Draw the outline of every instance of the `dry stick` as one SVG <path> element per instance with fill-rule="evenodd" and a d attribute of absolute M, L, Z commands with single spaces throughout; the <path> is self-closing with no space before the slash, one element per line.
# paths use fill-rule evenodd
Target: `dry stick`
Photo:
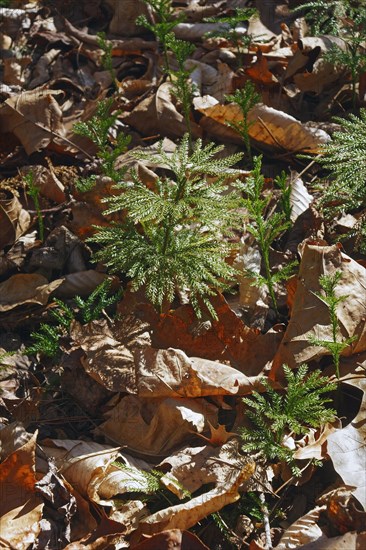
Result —
<path fill-rule="evenodd" d="M 298 175 L 298 178 L 301 178 L 304 173 L 307 172 L 310 167 L 315 164 L 318 159 L 323 156 L 322 154 L 318 154 Z"/>
<path fill-rule="evenodd" d="M 265 536 L 265 546 L 266 550 L 270 550 L 273 548 L 272 545 L 270 529 L 269 514 L 267 505 L 265 500 L 265 496 L 263 492 L 259 492 L 259 498 L 261 502 L 261 510 L 263 514 L 263 521 Z"/>

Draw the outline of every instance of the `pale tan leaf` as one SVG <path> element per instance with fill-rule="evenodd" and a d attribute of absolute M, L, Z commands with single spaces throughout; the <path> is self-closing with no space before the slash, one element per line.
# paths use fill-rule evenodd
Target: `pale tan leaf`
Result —
<path fill-rule="evenodd" d="M 146 4 L 141 0 L 126 0 L 122 3 L 118 0 L 106 0 L 106 2 L 112 10 L 113 15 L 109 25 L 109 32 L 112 34 L 122 36 L 133 36 L 141 32 L 141 28 L 135 22 L 137 17 L 142 14 L 148 15 L 148 10 Z"/>
<path fill-rule="evenodd" d="M 275 550 L 282 550 L 299 548 L 303 545 L 317 540 L 324 534 L 317 524 L 320 515 L 326 508 L 325 504 L 322 506 L 318 506 L 294 522 L 291 526 L 287 528 Z"/>
<path fill-rule="evenodd" d="M 307 210 L 312 202 L 314 197 L 308 193 L 307 189 L 303 183 L 302 179 L 297 176 L 299 175 L 295 172 L 291 172 L 290 184 L 291 188 L 290 198 L 291 212 L 291 221 L 293 222 L 297 219 L 299 215 Z"/>
<path fill-rule="evenodd" d="M 296 444 L 303 445 L 297 448 L 293 455 L 295 459 L 304 460 L 308 460 L 315 459 L 320 460 L 324 459 L 326 454 L 325 445 L 324 445 L 330 435 L 337 431 L 341 424 L 338 420 L 338 426 L 335 426 L 328 423 L 321 428 L 320 433 L 316 433 L 315 430 L 311 430 Z"/>
<path fill-rule="evenodd" d="M 61 285 L 64 279 L 57 279 L 49 283 L 45 277 L 39 274 L 17 274 L 12 276 L 7 280 L 0 284 L 0 312 L 8 311 L 20 305 L 27 304 L 35 304 L 46 305 L 50 295 L 57 288 Z"/>
<path fill-rule="evenodd" d="M 363 378 L 355 378 L 345 381 L 358 387 L 363 393 L 363 397 L 360 409 L 356 417 L 344 428 L 336 431 L 328 436 L 328 453 L 333 463 L 334 468 L 348 486 L 353 486 L 352 493 L 357 499 L 366 511 L 366 479 L 365 472 L 366 450 L 366 425 L 365 421 L 366 407 L 366 379 L 364 375 Z"/>
<path fill-rule="evenodd" d="M 347 299 L 338 306 L 337 313 L 340 330 L 339 338 L 357 337 L 356 341 L 344 351 L 342 355 L 349 355 L 360 352 L 366 349 L 366 335 L 365 331 L 366 305 L 364 298 L 366 290 L 366 269 L 357 262 L 341 252 L 337 245 L 329 246 L 309 242 L 304 243 L 297 287 L 295 294 L 291 317 L 282 341 L 273 362 L 273 374 L 283 364 L 287 364 L 292 367 L 330 353 L 324 348 L 320 348 L 309 343 L 310 334 L 319 338 L 331 340 L 332 338 L 328 306 L 314 293 L 320 291 L 319 276 L 332 274 L 337 270 L 342 271 L 342 277 L 336 287 L 335 291 L 337 296 L 346 295 Z"/>
<path fill-rule="evenodd" d="M 251 109 L 247 118 L 251 124 L 249 131 L 250 138 L 254 141 L 256 145 L 267 150 L 273 151 L 273 149 L 282 151 L 315 153 L 319 151 L 321 145 L 330 140 L 329 136 L 324 131 L 306 126 L 291 116 L 283 112 L 259 103 Z M 196 101 L 196 109 L 219 125 L 226 127 L 227 122 L 238 122 L 242 120 L 243 116 L 240 107 L 234 103 L 224 105 L 217 103 L 208 108 L 198 107 Z M 226 137 L 232 135 L 226 128 L 222 129 Z M 212 131 L 216 132 L 217 126 L 213 126 Z M 216 137 L 224 137 L 220 135 Z"/>

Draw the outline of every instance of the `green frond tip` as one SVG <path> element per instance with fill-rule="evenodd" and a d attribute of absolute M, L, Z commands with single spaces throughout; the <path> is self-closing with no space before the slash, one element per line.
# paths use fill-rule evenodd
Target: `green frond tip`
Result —
<path fill-rule="evenodd" d="M 298 471 L 293 455 L 294 451 L 285 445 L 287 437 L 301 437 L 308 432 L 309 428 L 317 428 L 328 422 L 335 421 L 335 411 L 324 406 L 333 400 L 326 395 L 336 389 L 336 384 L 331 382 L 329 378 L 323 376 L 319 370 L 308 373 L 308 365 L 301 365 L 296 372 L 284 364 L 283 368 L 288 386 L 281 393 L 270 386 L 267 380 L 262 380 L 267 393 L 261 394 L 254 391 L 250 397 L 242 399 L 247 407 L 247 416 L 253 424 L 253 428 L 242 428 L 240 431 L 243 443 L 243 450 L 250 452 L 259 452 L 269 461 L 283 461 L 289 464 L 294 474 Z"/>
<path fill-rule="evenodd" d="M 330 173 L 330 184 L 325 190 L 321 203 L 327 212 L 354 210 L 366 206 L 366 109 L 360 109 L 360 116 L 350 115 L 348 120 L 335 119 L 342 124 L 342 130 L 333 134 L 332 141 L 323 147 L 323 156 L 319 161 Z"/>

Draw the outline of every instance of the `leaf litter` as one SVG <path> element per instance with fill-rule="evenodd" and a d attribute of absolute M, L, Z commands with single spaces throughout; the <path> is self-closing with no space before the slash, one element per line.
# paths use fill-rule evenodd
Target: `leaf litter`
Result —
<path fill-rule="evenodd" d="M 275 287 L 280 311 L 275 312 L 266 285 L 255 285 L 263 270 L 260 248 L 247 228 L 247 211 L 242 209 L 243 226 L 227 237 L 236 247 L 227 259 L 240 272 L 230 288 L 209 298 L 217 319 L 204 309 L 200 320 L 189 302 L 189 289 L 177 289 L 175 301 L 162 312 L 155 311 L 141 288 L 136 292 L 122 272 L 111 278 L 104 264 L 93 262 L 93 247 L 88 240 L 98 226 L 124 221 L 124 213 L 106 214 L 103 199 L 120 193 L 103 171 L 103 160 L 94 144 L 74 131 L 74 123 L 89 120 L 105 97 L 112 98 L 111 109 L 118 112 L 114 126 L 107 131 L 107 150 L 113 150 L 122 131 L 132 136 L 127 151 L 115 158 L 115 170 L 136 170 L 145 186 L 154 191 L 169 171 L 166 166 L 133 159 L 130 151 L 155 150 L 163 138 L 163 151 L 170 155 L 188 128 L 180 97 L 173 94 L 174 78 L 166 74 L 159 42 L 135 18 L 142 15 L 157 23 L 152 6 L 160 2 L 97 0 L 91 3 L 21 2 L 1 2 L 0 171 L 0 428 L 1 539 L 4 547 L 24 549 L 171 548 L 261 548 L 360 549 L 365 539 L 365 319 L 366 315 L 365 256 L 356 231 L 365 215 L 365 207 L 327 217 L 321 203 L 324 172 L 316 161 L 336 128 L 331 116 L 351 112 L 355 105 L 348 68 L 329 61 L 328 52 L 335 47 L 347 52 L 345 40 L 333 35 L 313 36 L 303 17 L 296 19 L 285 2 L 254 2 L 260 14 L 229 28 L 219 21 L 253 2 L 171 2 L 175 36 L 196 46 L 185 62 L 186 77 L 192 82 L 193 103 L 189 114 L 192 136 L 225 145 L 225 155 L 244 151 L 242 138 L 227 122 L 243 123 L 243 112 L 225 97 L 253 81 L 261 99 L 248 113 L 249 136 L 253 152 L 263 155 L 264 195 L 271 196 L 265 215 L 272 216 L 283 198 L 275 185 L 275 177 L 286 171 L 291 225 L 270 247 L 271 270 L 279 273 L 297 255 L 300 267 L 286 284 L 278 278 Z M 303 362 L 334 378 L 335 371 L 329 346 L 314 345 L 314 341 L 332 341 L 332 322 L 318 281 L 339 271 L 336 337 L 351 343 L 341 352 L 339 385 L 331 400 L 338 417 L 301 435 L 287 434 L 284 444 L 292 448 L 301 476 L 293 476 L 286 464 L 241 450 L 240 428 L 251 426 L 241 397 L 264 392 L 263 379 L 277 392 L 283 391 L 283 363 L 296 370 Z M 48 325 L 54 326 L 55 356 L 29 351 L 36 333 L 45 336 Z M 356 83 L 358 109 L 365 106 L 362 70 Z M 107 283 L 110 294 L 123 288 L 123 296 L 109 302 L 100 290 Z M 251 169 L 249 159 L 240 165 L 239 176 L 244 186 Z M 90 177 L 94 187 L 83 189 L 77 182 Z M 33 195 L 26 186 L 28 173 L 33 174 Z M 85 323 L 83 307 L 88 309 L 92 319 Z"/>

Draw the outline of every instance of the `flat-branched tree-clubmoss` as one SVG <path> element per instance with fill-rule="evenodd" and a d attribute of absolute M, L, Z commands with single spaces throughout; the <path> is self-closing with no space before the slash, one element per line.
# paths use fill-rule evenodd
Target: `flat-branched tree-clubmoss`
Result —
<path fill-rule="evenodd" d="M 217 316 L 208 298 L 233 279 L 237 272 L 225 261 L 232 246 L 225 237 L 230 235 L 233 228 L 241 224 L 238 208 L 242 203 L 241 192 L 243 185 L 240 181 L 232 182 L 238 175 L 238 170 L 231 168 L 242 158 L 241 153 L 219 159 L 216 154 L 224 148 L 211 143 L 204 147 L 199 139 L 190 153 L 189 138 L 187 134 L 172 154 L 165 153 L 162 143 L 155 152 L 139 152 L 134 154 L 135 158 L 149 161 L 153 164 L 166 167 L 168 175 L 158 176 L 153 190 L 146 187 L 135 172 L 131 171 L 129 181 L 121 181 L 114 187 L 122 193 L 105 199 L 108 204 L 107 215 L 122 210 L 126 213 L 125 223 L 114 223 L 107 227 L 97 227 L 97 233 L 89 240 L 101 246 L 95 254 L 95 259 L 104 263 L 111 272 L 121 272 L 132 279 L 133 290 L 144 286 L 148 299 L 161 311 L 173 301 L 177 290 L 188 290 L 191 303 L 196 313 L 200 318 L 203 304 L 207 307 L 212 317 Z"/>
<path fill-rule="evenodd" d="M 300 471 L 296 464 L 294 457 L 294 450 L 286 446 L 286 440 L 291 434 L 294 439 L 300 438 L 308 432 L 310 428 L 317 428 L 328 422 L 334 422 L 336 411 L 324 406 L 333 400 L 327 395 L 336 389 L 336 384 L 330 381 L 328 377 L 323 376 L 319 370 L 309 373 L 307 365 L 301 365 L 296 373 L 287 366 L 283 365 L 287 386 L 282 393 L 273 389 L 264 378 L 262 382 L 267 392 L 263 394 L 253 391 L 251 397 L 242 399 L 247 407 L 246 414 L 253 424 L 253 427 L 241 429 L 241 435 L 244 451 L 261 453 L 267 461 L 282 461 L 288 463 L 294 476 L 300 476 Z"/>

